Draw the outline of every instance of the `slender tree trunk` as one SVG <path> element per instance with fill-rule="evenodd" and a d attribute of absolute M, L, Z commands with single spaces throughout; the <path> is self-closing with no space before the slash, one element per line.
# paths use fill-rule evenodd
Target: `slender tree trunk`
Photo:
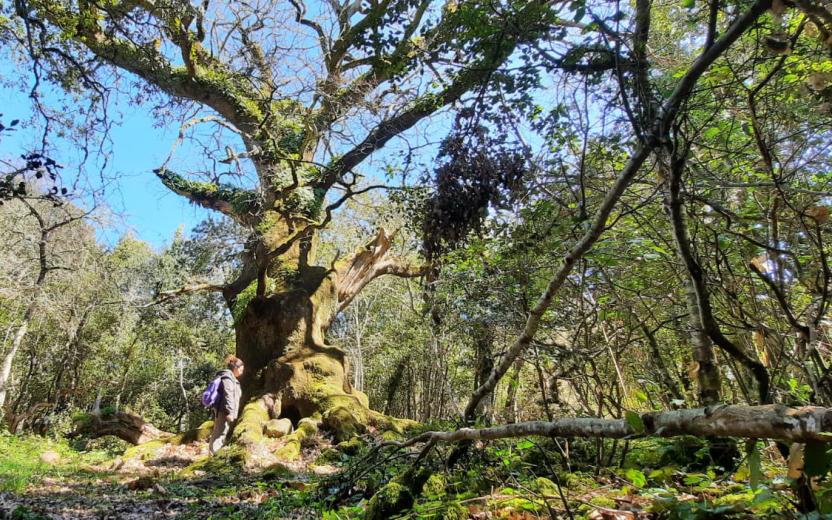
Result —
<path fill-rule="evenodd" d="M 670 395 L 673 400 L 684 401 L 684 395 L 683 395 L 668 369 L 661 354 L 654 332 L 649 329 L 644 323 L 640 323 L 640 329 L 644 335 L 653 357 L 653 361 L 660 378 L 666 390 Z"/>
<path fill-rule="evenodd" d="M 393 412 L 393 407 L 394 401 L 402 382 L 405 370 L 409 364 L 411 359 L 409 355 L 402 358 L 396 365 L 390 378 L 386 386 L 386 395 L 383 413 L 390 414 Z"/>
<path fill-rule="evenodd" d="M 506 422 L 511 423 L 517 422 L 518 417 L 517 400 L 518 389 L 520 384 L 520 374 L 523 362 L 519 359 L 515 364 L 513 370 L 508 379 L 507 393 L 503 412 Z"/>
<path fill-rule="evenodd" d="M 714 315 L 705 272 L 693 253 L 687 229 L 681 196 L 682 174 L 685 168 L 686 157 L 663 153 L 659 160 L 665 161 L 663 165 L 668 173 L 666 193 L 666 206 L 668 210 L 673 234 L 679 256 L 684 263 L 688 278 L 690 280 L 689 305 L 694 304 L 695 309 L 691 308 L 691 315 L 699 317 L 696 323 L 723 352 L 739 362 L 752 373 L 757 383 L 760 404 L 771 403 L 769 374 L 764 365 L 757 360 L 752 358 L 723 334 Z M 711 348 L 711 359 L 705 362 L 713 361 Z"/>
<path fill-rule="evenodd" d="M 692 350 L 693 365 L 689 371 L 691 378 L 697 381 L 697 399 L 700 405 L 707 406 L 720 401 L 720 393 L 721 381 L 713 350 L 713 343 L 704 328 L 699 303 L 694 285 L 695 281 L 692 273 L 686 268 L 683 275 L 684 281 L 683 294 L 688 313 L 688 325 L 687 329 L 690 339 Z M 690 238 L 687 231 L 687 227 L 678 223 L 672 205 L 677 202 L 678 195 L 674 195 L 671 191 L 671 185 L 669 180 L 673 174 L 671 167 L 672 158 L 667 154 L 659 153 L 658 167 L 663 173 L 664 207 L 673 232 L 672 234 L 678 260 L 681 264 L 686 266 L 686 252 L 689 248 Z"/>
<path fill-rule="evenodd" d="M 475 327 L 473 332 L 472 337 L 476 359 L 475 363 L 474 384 L 474 391 L 482 385 L 487 379 L 493 368 L 493 332 L 489 324 L 482 324 Z M 488 415 L 487 411 L 489 400 L 482 400 L 475 412 L 478 416 Z"/>
<path fill-rule="evenodd" d="M 692 283 L 689 279 L 685 285 L 684 290 L 685 300 L 687 304 L 689 317 L 688 323 L 691 341 L 695 375 L 697 383 L 698 393 L 697 397 L 700 405 L 707 406 L 719 402 L 721 382 L 718 368 L 715 362 L 713 343 L 703 328 L 701 316 Z"/>
<path fill-rule="evenodd" d="M 48 271 L 49 273 L 47 246 L 50 233 L 59 226 L 67 222 L 48 226 L 45 220 L 35 207 L 21 199 L 23 203 L 38 223 L 40 232 L 40 236 L 37 245 L 38 271 L 33 288 L 29 296 L 31 299 L 27 306 L 19 327 L 14 336 L 11 347 L 4 357 L 0 371 L 0 410 L 4 409 L 14 361 L 16 355 L 26 336 L 37 305 L 37 301 L 41 293 Z"/>
<path fill-rule="evenodd" d="M 11 376 L 14 359 L 28 331 L 30 321 L 34 312 L 35 303 L 34 298 L 26 310 L 19 326 L 13 338 L 11 347 L 4 356 L 2 364 L 0 367 L 0 411 L 4 408 L 7 397 Z"/>

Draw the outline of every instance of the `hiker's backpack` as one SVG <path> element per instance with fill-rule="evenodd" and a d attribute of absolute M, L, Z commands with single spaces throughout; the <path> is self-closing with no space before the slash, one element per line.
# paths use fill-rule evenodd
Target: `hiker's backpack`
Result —
<path fill-rule="evenodd" d="M 218 403 L 221 391 L 221 384 L 222 376 L 218 376 L 213 379 L 203 393 L 201 401 L 206 408 L 213 408 Z"/>

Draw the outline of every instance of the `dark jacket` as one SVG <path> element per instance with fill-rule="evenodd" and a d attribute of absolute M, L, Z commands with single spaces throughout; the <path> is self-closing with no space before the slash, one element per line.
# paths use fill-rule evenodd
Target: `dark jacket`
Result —
<path fill-rule="evenodd" d="M 239 407 L 241 396 L 241 386 L 239 382 L 233 374 L 231 370 L 225 369 L 217 373 L 215 377 L 221 377 L 221 389 L 219 397 L 215 406 L 218 411 L 229 416 L 239 417 Z"/>

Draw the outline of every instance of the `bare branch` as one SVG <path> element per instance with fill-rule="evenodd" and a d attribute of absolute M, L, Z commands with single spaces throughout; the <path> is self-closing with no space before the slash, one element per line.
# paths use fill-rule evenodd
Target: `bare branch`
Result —
<path fill-rule="evenodd" d="M 177 289 L 159 292 L 155 300 L 141 307 L 148 307 L 158 305 L 177 298 L 183 295 L 201 292 L 224 292 L 227 286 L 204 282 L 201 282 L 190 285 L 185 285 Z"/>
<path fill-rule="evenodd" d="M 382 227 L 373 239 L 360 250 L 339 263 L 336 269 L 338 276 L 338 312 L 344 310 L 361 291 L 373 280 L 384 275 L 391 275 L 408 278 L 420 277 L 428 273 L 428 265 L 417 266 L 400 258 L 384 258 L 391 247 L 395 232 L 388 237 L 385 231 Z"/>

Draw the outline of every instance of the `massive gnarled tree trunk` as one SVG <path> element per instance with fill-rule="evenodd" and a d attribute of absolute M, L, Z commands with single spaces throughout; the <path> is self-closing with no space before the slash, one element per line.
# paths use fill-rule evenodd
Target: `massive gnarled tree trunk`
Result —
<path fill-rule="evenodd" d="M 236 321 L 237 355 L 245 361 L 247 369 L 242 379 L 244 397 L 249 403 L 243 412 L 242 421 L 235 434 L 239 437 L 256 438 L 268 418 L 288 418 L 296 424 L 305 417 L 318 421 L 340 441 L 370 425 L 383 429 L 399 429 L 399 423 L 369 409 L 367 395 L 351 387 L 347 375 L 346 354 L 340 347 L 326 343 L 326 331 L 339 308 L 345 305 L 371 280 L 381 275 L 418 276 L 423 271 L 399 259 L 388 258 L 390 239 L 383 229 L 362 250 L 336 263 L 330 268 L 308 264 L 313 249 L 298 248 L 296 269 L 286 271 L 287 261 L 283 260 L 237 295 L 226 293 Z"/>

